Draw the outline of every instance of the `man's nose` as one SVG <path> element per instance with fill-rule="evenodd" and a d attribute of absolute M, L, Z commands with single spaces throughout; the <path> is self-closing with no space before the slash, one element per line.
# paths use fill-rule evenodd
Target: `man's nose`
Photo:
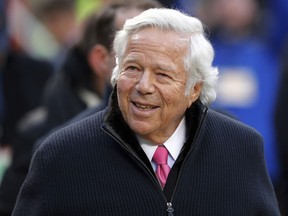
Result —
<path fill-rule="evenodd" d="M 138 81 L 136 85 L 136 90 L 142 94 L 150 94 L 154 92 L 155 90 L 154 82 L 155 80 L 153 75 L 150 71 L 146 70 L 142 73 L 142 75 Z"/>

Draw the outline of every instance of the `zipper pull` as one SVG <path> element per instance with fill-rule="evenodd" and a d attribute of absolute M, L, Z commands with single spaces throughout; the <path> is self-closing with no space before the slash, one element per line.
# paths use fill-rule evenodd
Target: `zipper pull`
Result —
<path fill-rule="evenodd" d="M 167 203 L 167 208 L 168 216 L 173 216 L 174 208 L 173 210 L 172 203 L 170 202 Z"/>

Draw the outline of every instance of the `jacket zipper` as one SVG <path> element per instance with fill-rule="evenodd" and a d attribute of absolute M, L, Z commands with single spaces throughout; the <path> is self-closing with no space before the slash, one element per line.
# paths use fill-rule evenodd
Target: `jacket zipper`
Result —
<path fill-rule="evenodd" d="M 174 214 L 173 215 L 174 210 L 172 206 L 172 202 L 168 202 L 167 204 L 167 208 L 168 216 L 173 216 Z M 174 193 L 174 192 L 173 191 L 173 193 Z"/>
<path fill-rule="evenodd" d="M 184 160 L 180 170 L 179 173 L 171 198 L 170 202 L 169 200 L 169 203 L 164 194 L 161 186 L 159 182 L 155 177 L 154 175 L 142 160 L 135 154 L 133 150 L 129 149 L 131 148 L 129 147 L 120 141 L 114 133 L 106 128 L 107 127 L 102 127 L 106 133 L 110 136 L 121 145 L 123 149 L 124 149 L 130 154 L 138 160 L 144 167 L 148 172 L 152 178 L 156 181 L 158 186 L 162 193 L 164 199 L 167 205 L 167 210 L 168 216 L 172 216 L 174 215 L 174 211 L 172 203 L 173 198 L 176 190 L 183 167 L 184 163 L 185 163 L 186 159 L 190 153 L 194 151 L 195 145 L 193 147 L 187 154 Z M 207 108 L 203 111 L 203 115 L 200 121 L 199 126 L 197 132 L 195 136 L 196 137 L 194 143 L 192 143 L 192 145 L 197 142 L 198 136 L 202 127 L 202 124 L 207 112 Z"/>
<path fill-rule="evenodd" d="M 188 152 L 183 162 L 180 170 L 178 176 L 173 192 L 171 198 L 170 202 L 167 202 L 167 207 L 168 216 L 173 216 L 174 209 L 173 208 L 172 202 L 178 183 L 180 178 L 181 172 L 182 174 L 183 167 L 188 156 L 189 155 L 192 153 L 195 148 L 195 143 L 197 143 L 198 137 L 200 133 L 204 119 L 204 118 L 206 115 L 208 109 L 207 108 L 203 110 L 203 115 L 199 123 L 199 126 L 197 131 L 195 135 L 195 139 L 192 145 L 194 144 L 193 148 Z M 166 198 L 165 196 L 165 200 L 167 201 Z"/>

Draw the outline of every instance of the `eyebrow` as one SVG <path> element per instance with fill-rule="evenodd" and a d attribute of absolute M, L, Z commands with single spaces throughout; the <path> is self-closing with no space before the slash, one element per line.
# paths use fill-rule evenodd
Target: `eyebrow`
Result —
<path fill-rule="evenodd" d="M 157 65 L 157 68 L 164 71 L 171 72 L 175 71 L 176 69 L 170 65 Z"/>
<path fill-rule="evenodd" d="M 161 62 L 159 63 L 154 63 L 153 62 L 152 67 L 157 69 L 160 70 L 168 72 L 172 72 L 176 71 L 176 67 L 172 66 L 170 65 L 172 64 L 161 64 Z M 141 66 L 141 59 L 137 56 L 132 56 L 128 57 L 123 60 L 123 64 L 127 64 L 132 63 L 140 64 Z"/>
<path fill-rule="evenodd" d="M 127 56 L 123 59 L 123 62 L 127 62 L 136 61 L 136 62 L 140 61 L 140 60 L 139 56 L 133 55 L 134 54 Z"/>

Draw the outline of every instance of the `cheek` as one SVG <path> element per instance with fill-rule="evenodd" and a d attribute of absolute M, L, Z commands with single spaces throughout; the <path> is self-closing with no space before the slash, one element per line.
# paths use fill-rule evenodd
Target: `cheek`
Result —
<path fill-rule="evenodd" d="M 184 102 L 182 101 L 186 99 L 185 93 L 185 89 L 181 87 L 177 86 L 173 86 L 172 88 L 162 88 L 162 95 L 165 99 L 166 102 L 171 104 L 172 103 L 177 105 L 180 102 Z"/>
<path fill-rule="evenodd" d="M 123 82 L 123 81 L 119 79 L 117 83 L 117 91 L 119 106 L 121 102 L 122 104 L 124 97 L 126 90 L 127 92 L 125 82 Z"/>
<path fill-rule="evenodd" d="M 186 95 L 185 94 L 185 89 L 179 88 L 163 92 L 164 101 L 165 101 L 167 107 L 169 107 L 169 110 L 178 112 L 182 112 L 186 110 L 189 106 L 189 101 Z"/>
<path fill-rule="evenodd" d="M 117 82 L 117 91 L 118 93 L 122 93 L 126 91 L 128 90 L 126 89 L 129 89 L 131 85 L 131 80 L 129 83 L 129 80 L 122 76 L 120 76 Z"/>
<path fill-rule="evenodd" d="M 129 93 L 133 87 L 133 86 L 132 82 L 122 77 L 120 77 L 117 82 L 117 90 L 118 100 L 119 106 L 123 107 L 124 106 L 127 99 Z"/>

